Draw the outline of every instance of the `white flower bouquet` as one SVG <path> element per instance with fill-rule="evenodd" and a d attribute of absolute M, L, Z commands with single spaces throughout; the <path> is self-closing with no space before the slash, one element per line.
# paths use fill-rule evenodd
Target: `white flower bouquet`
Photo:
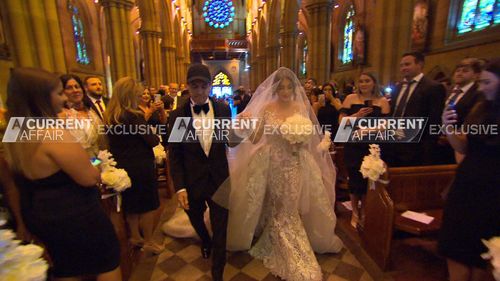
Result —
<path fill-rule="evenodd" d="M 153 150 L 155 158 L 157 164 L 161 164 L 163 161 L 167 156 L 164 148 L 162 144 L 161 143 L 159 144 L 153 148 Z"/>
<path fill-rule="evenodd" d="M 384 162 L 380 157 L 380 149 L 379 145 L 375 144 L 370 144 L 369 147 L 370 154 L 364 157 L 359 171 L 362 173 L 363 178 L 367 178 L 371 181 L 370 184 L 370 188 L 372 189 L 376 188 L 374 183 L 378 181 L 383 183 L 387 183 L 386 181 L 380 180 L 380 176 L 386 172 L 386 166 Z"/>
<path fill-rule="evenodd" d="M 495 279 L 495 280 L 500 281 L 500 236 L 496 236 L 498 237 L 494 237 L 487 241 L 486 240 L 482 240 L 484 244 L 485 244 L 489 251 L 487 253 L 481 254 L 482 258 L 491 260 L 491 263 L 493 267 L 493 275 Z"/>
<path fill-rule="evenodd" d="M 31 244 L 27 245 L 19 245 L 20 241 L 14 240 L 15 234 L 11 230 L 5 229 L 0 231 L 0 280 L 5 281 L 42 281 L 46 280 L 46 274 L 48 267 L 47 262 L 41 257 L 44 249 L 39 246 Z"/>
<path fill-rule="evenodd" d="M 112 154 L 106 150 L 102 150 L 104 151 L 99 151 L 97 158 L 101 161 L 101 179 L 103 184 L 105 184 L 107 189 L 112 189 L 117 193 L 109 194 L 105 194 L 101 196 L 101 199 L 106 199 L 112 196 L 117 196 L 117 212 L 120 212 L 121 208 L 121 192 L 132 186 L 131 180 L 127 172 L 123 169 L 119 169 L 115 167 L 117 163 L 113 158 Z"/>
<path fill-rule="evenodd" d="M 309 141 L 313 133 L 313 125 L 310 119 L 302 116 L 298 114 L 294 114 L 286 119 L 284 123 L 280 127 L 280 131 L 282 136 L 291 144 L 303 144 Z"/>
<path fill-rule="evenodd" d="M 319 144 L 318 144 L 317 148 L 319 151 L 323 151 L 325 152 L 329 151 L 330 148 L 332 143 L 331 142 L 331 132 L 327 131 L 326 130 L 323 138 Z"/>

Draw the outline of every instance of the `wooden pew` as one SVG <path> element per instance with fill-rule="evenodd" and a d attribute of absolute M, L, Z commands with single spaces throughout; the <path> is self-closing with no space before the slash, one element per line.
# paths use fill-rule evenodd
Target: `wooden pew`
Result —
<path fill-rule="evenodd" d="M 397 230 L 420 236 L 438 233 L 442 220 L 442 210 L 444 203 L 442 196 L 443 191 L 451 185 L 455 175 L 456 165 L 438 165 L 432 166 L 390 168 L 383 178 L 390 181 L 387 185 L 377 182 L 375 190 L 368 189 L 365 211 L 366 215 L 363 232 L 361 234 L 364 248 L 371 257 L 379 266 L 383 270 L 387 269 L 390 264 L 390 255 L 393 233 Z M 400 214 L 407 210 L 424 212 L 436 219 L 428 225 L 404 218 Z"/>

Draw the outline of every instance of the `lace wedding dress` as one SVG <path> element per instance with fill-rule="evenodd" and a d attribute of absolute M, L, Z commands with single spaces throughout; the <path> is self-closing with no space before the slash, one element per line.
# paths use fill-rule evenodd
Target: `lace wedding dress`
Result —
<path fill-rule="evenodd" d="M 261 137 L 253 138 L 259 130 L 255 128 L 240 144 L 229 152 L 230 179 L 220 187 L 213 198 L 218 204 L 229 209 L 227 240 L 227 250 L 239 251 L 248 250 L 252 256 L 263 261 L 264 265 L 275 275 L 289 281 L 322 281 L 322 273 L 314 253 L 338 253 L 344 246 L 335 233 L 336 217 L 333 211 L 335 196 L 334 188 L 335 178 L 335 168 L 327 151 L 318 149 L 319 145 L 324 137 L 319 129 L 306 140 L 292 144 L 289 134 L 283 136 L 280 127 L 305 121 L 311 125 L 319 126 L 305 93 L 294 73 L 285 68 L 280 68 L 263 82 L 256 91 L 247 107 L 240 117 L 245 114 L 258 117 L 263 128 Z M 251 246 L 255 236 L 258 240 Z"/>
<path fill-rule="evenodd" d="M 262 231 L 257 242 L 250 250 L 250 254 L 256 258 L 263 260 L 264 265 L 274 274 L 286 280 L 293 281 L 322 280 L 321 269 L 315 257 L 313 249 L 318 252 L 339 252 L 342 247 L 342 242 L 334 233 L 336 219 L 324 188 L 319 167 L 307 150 L 295 147 L 280 135 L 272 135 L 267 146 L 263 146 L 250 163 L 249 169 L 250 179 L 248 188 L 249 194 L 255 195 L 249 197 L 250 215 L 258 209 L 263 210 L 257 228 L 257 233 Z M 265 122 L 272 126 L 280 126 L 284 120 L 277 118 L 273 112 L 265 112 Z M 323 223 L 322 233 L 317 233 L 314 226 L 308 225 L 307 220 L 312 217 Z M 306 207 L 310 210 L 305 214 L 299 213 Z M 265 192 L 259 187 L 266 184 Z M 306 178 L 310 182 L 302 182 Z"/>

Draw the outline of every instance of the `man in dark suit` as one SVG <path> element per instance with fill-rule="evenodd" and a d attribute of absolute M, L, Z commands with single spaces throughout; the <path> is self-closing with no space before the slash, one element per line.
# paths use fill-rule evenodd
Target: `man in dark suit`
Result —
<path fill-rule="evenodd" d="M 473 58 L 465 58 L 457 65 L 453 74 L 453 80 L 455 84 L 452 88 L 446 99 L 445 108 L 452 106 L 455 107 L 457 114 L 457 121 L 456 126 L 461 126 L 469 113 L 476 104 L 484 98 L 481 92 L 478 91 L 478 85 L 476 81 L 479 79 L 482 68 L 482 64 L 480 60 Z M 441 136 L 440 140 L 444 145 L 446 149 L 445 154 L 453 156 L 453 164 L 455 161 L 459 163 L 463 159 L 463 155 L 453 150 L 447 141 L 445 136 Z"/>
<path fill-rule="evenodd" d="M 215 141 L 211 136 L 207 137 L 200 136 L 198 140 L 187 142 L 169 143 L 169 153 L 170 169 L 179 203 L 185 209 L 194 228 L 202 240 L 201 250 L 203 258 L 208 258 L 213 250 L 212 265 L 212 276 L 214 281 L 222 281 L 223 272 L 226 261 L 226 241 L 228 210 L 220 206 L 210 198 L 229 176 L 228 162 L 226 155 L 227 142 Z M 175 121 L 179 117 L 192 117 L 191 121 L 199 118 L 230 118 L 231 114 L 229 107 L 209 98 L 211 87 L 211 76 L 207 66 L 200 64 L 194 64 L 189 69 L 187 75 L 188 88 L 191 95 L 189 102 L 185 103 L 172 112 L 169 121 L 169 136 L 174 128 Z M 210 217 L 213 234 L 212 240 L 204 223 L 203 216 L 207 203 L 210 209 Z M 192 121 L 186 126 L 189 132 L 198 133 L 194 127 Z M 213 128 L 213 133 L 217 133 L 218 128 Z"/>
<path fill-rule="evenodd" d="M 84 103 L 91 105 L 90 107 L 103 121 L 104 117 L 104 113 L 109 100 L 108 98 L 104 97 L 104 90 L 103 85 L 100 78 L 96 76 L 87 76 L 84 80 L 84 86 L 86 93 L 84 97 Z"/>
<path fill-rule="evenodd" d="M 234 102 L 235 107 L 236 105 L 237 110 L 237 114 L 243 112 L 249 102 L 251 98 L 246 92 L 243 87 L 244 86 L 240 86 L 235 92 L 235 94 L 233 98 Z"/>
<path fill-rule="evenodd" d="M 404 79 L 402 83 L 396 88 L 393 98 L 391 100 L 391 112 L 393 117 L 427 117 L 428 121 L 422 136 L 420 143 L 412 144 L 396 144 L 388 146 L 387 156 L 387 160 L 390 166 L 407 166 L 430 165 L 436 162 L 435 150 L 437 145 L 438 135 L 429 135 L 429 124 L 440 124 L 441 116 L 444 106 L 446 91 L 442 85 L 429 79 L 422 73 L 424 65 L 424 57 L 421 53 L 415 52 L 403 54 L 400 64 L 400 71 Z"/>

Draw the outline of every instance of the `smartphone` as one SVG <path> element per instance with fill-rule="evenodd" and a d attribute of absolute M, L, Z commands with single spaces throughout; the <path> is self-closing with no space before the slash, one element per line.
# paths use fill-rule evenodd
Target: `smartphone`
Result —
<path fill-rule="evenodd" d="M 455 102 L 452 100 L 451 100 L 448 105 L 448 110 L 456 110 Z"/>
<path fill-rule="evenodd" d="M 93 166 L 97 166 L 101 164 L 102 162 L 101 160 L 95 157 L 94 157 L 90 159 L 91 163 Z"/>
<path fill-rule="evenodd" d="M 373 100 L 365 100 L 364 103 L 365 106 L 368 107 L 372 107 L 373 105 Z"/>
<path fill-rule="evenodd" d="M 159 94 L 155 94 L 154 97 L 154 102 L 158 102 L 161 101 L 161 95 Z"/>

